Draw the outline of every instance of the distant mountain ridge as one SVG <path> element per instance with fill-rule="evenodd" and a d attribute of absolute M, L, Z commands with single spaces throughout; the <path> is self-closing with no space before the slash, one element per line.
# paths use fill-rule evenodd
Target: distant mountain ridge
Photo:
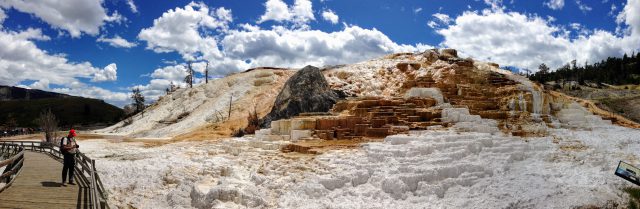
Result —
<path fill-rule="evenodd" d="M 98 99 L 87 98 L 58 93 L 39 90 L 8 86 L 0 86 L 0 126 L 12 126 L 14 122 L 16 127 L 37 127 L 36 120 L 43 111 L 50 109 L 56 116 L 61 126 L 79 125 L 111 124 L 119 121 L 125 115 L 122 109 Z"/>
<path fill-rule="evenodd" d="M 17 87 L 0 85 L 0 101 L 17 100 L 31 100 L 35 99 L 56 98 L 67 98 L 72 96 L 64 94 L 34 89 L 28 89 Z"/>

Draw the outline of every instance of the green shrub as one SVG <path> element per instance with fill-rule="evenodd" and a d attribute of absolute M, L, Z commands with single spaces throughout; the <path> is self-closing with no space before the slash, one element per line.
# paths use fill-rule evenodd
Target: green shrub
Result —
<path fill-rule="evenodd" d="M 627 208 L 630 209 L 639 209 L 638 207 L 638 203 L 640 203 L 640 188 L 636 188 L 628 187 L 623 189 L 624 192 L 628 193 L 630 197 L 629 200 Z"/>

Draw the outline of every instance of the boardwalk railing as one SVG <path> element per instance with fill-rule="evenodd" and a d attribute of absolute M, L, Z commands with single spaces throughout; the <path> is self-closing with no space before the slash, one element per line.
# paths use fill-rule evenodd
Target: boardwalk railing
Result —
<path fill-rule="evenodd" d="M 76 173 L 80 180 L 85 184 L 89 186 L 89 190 L 90 208 L 109 208 L 107 201 L 107 193 L 97 172 L 95 165 L 95 160 L 88 157 L 83 153 L 79 152 L 75 157 L 76 159 L 76 163 L 75 167 Z M 63 157 L 59 147 L 55 144 L 51 143 L 36 141 L 0 141 L 0 147 L 8 146 L 20 147 L 21 151 L 19 154 L 21 159 L 25 150 L 37 152 L 46 153 L 57 159 L 62 159 Z M 20 161 L 20 168 L 22 165 L 22 160 L 18 160 Z M 16 154 L 14 158 L 18 158 Z M 10 158 L 5 161 L 11 160 Z M 2 177 L 4 177 L 3 173 Z"/>
<path fill-rule="evenodd" d="M 0 159 L 6 159 L 1 161 L 0 162 L 0 168 L 5 167 L 4 171 L 0 175 L 0 183 L 4 183 L 4 185 L 0 185 L 0 193 L 6 188 L 12 184 L 15 177 L 19 172 L 22 166 L 24 159 L 24 148 L 21 146 L 13 144 L 0 144 Z"/>

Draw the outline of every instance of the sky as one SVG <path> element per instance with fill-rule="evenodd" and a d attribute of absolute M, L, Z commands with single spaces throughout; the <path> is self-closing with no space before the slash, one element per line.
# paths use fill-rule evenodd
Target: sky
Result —
<path fill-rule="evenodd" d="M 0 85 L 10 85 L 100 99 L 120 107 L 131 103 L 130 90 L 139 87 L 149 102 L 157 99 L 171 83 L 184 86 L 186 63 L 191 62 L 196 74 L 196 86 L 204 81 L 204 72 L 206 67 L 212 80 L 257 66 L 267 66 L 299 68 L 308 65 L 322 66 L 360 62 L 398 52 L 419 52 L 433 48 L 456 48 L 461 56 L 534 71 L 543 63 L 555 69 L 575 59 L 579 64 L 593 63 L 611 56 L 620 56 L 640 50 L 640 0 L 467 0 L 218 0 L 194 1 L 118 0 L 1 0 L 0 8 Z"/>

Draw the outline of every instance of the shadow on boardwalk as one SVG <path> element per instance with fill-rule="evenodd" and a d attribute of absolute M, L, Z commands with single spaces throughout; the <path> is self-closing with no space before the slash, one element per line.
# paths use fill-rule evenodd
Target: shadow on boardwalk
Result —
<path fill-rule="evenodd" d="M 61 179 L 62 163 L 46 153 L 25 152 L 24 159 L 24 165 L 19 174 L 11 186 L 4 191 L 0 193 L 0 208 L 89 208 L 90 196 L 88 184 L 81 182 L 76 174 L 75 181 L 79 184 L 75 185 L 68 185 L 64 188 L 61 184 Z"/>

